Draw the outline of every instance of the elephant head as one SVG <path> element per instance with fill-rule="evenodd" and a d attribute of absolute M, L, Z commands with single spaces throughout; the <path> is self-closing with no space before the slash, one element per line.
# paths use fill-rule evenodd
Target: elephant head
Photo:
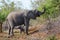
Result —
<path fill-rule="evenodd" d="M 28 11 L 28 15 L 27 13 L 28 17 L 28 18 L 32 19 L 36 19 L 36 17 L 40 17 L 40 15 L 44 14 L 46 10 L 45 6 L 44 8 L 44 11 L 43 12 L 36 10 L 38 9 Z"/>
<path fill-rule="evenodd" d="M 34 14 L 36 17 L 40 17 L 40 15 L 44 14 L 46 10 L 46 8 L 44 6 L 44 10 L 45 11 L 41 12 L 36 9 L 34 10 Z"/>

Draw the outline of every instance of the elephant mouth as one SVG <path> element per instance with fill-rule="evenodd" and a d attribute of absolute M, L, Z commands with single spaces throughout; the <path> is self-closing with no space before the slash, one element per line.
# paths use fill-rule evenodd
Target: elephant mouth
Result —
<path fill-rule="evenodd" d="M 35 20 L 37 18 L 35 17 L 33 18 L 31 18 Z"/>
<path fill-rule="evenodd" d="M 37 17 L 40 17 L 40 15 L 37 15 Z"/>

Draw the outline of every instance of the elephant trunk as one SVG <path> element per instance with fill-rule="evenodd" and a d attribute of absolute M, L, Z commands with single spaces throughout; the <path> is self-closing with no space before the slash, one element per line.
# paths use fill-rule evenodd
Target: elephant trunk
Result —
<path fill-rule="evenodd" d="M 46 10 L 46 9 L 44 6 L 44 11 L 41 13 L 44 14 Z"/>

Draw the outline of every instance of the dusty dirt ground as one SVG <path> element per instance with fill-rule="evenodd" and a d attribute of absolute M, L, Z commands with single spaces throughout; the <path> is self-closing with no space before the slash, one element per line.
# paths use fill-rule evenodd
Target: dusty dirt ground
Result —
<path fill-rule="evenodd" d="M 51 35 L 55 35 L 58 40 L 60 40 L 60 32 L 56 32 L 60 29 L 56 28 L 55 30 L 55 28 L 50 30 L 47 30 L 45 26 L 44 28 L 43 25 L 37 25 L 33 27 L 32 25 L 32 29 L 30 26 L 29 31 L 29 35 L 27 35 L 24 33 L 21 34 L 18 29 L 14 31 L 14 36 L 10 38 L 8 38 L 8 33 L 6 32 L 0 33 L 0 40 L 46 40 L 47 37 Z"/>

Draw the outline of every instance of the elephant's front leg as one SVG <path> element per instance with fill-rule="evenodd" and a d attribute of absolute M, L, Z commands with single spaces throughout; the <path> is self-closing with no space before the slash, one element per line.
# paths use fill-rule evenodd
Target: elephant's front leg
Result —
<path fill-rule="evenodd" d="M 26 29 L 25 29 L 27 36 L 28 34 L 29 36 L 28 31 L 29 26 L 27 26 L 28 24 L 26 25 Z"/>
<path fill-rule="evenodd" d="M 25 25 L 24 23 L 25 27 L 25 31 L 28 36 L 29 34 L 28 33 L 29 25 L 29 21 L 26 17 L 25 20 Z"/>

